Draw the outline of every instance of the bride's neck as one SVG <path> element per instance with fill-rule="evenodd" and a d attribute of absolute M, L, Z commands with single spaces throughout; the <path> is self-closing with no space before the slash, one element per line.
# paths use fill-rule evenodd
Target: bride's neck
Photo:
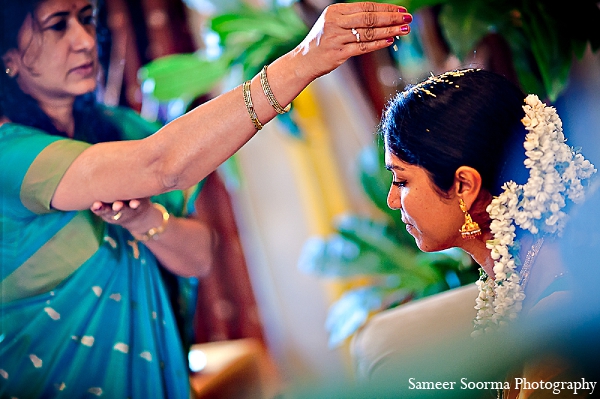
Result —
<path fill-rule="evenodd" d="M 473 240 L 465 241 L 461 248 L 470 255 L 473 259 L 479 266 L 483 268 L 487 275 L 493 278 L 495 274 L 493 270 L 494 265 L 494 261 L 491 256 L 491 250 L 486 247 L 486 241 L 493 238 L 489 232 L 487 234 L 485 233 L 480 237 Z"/>

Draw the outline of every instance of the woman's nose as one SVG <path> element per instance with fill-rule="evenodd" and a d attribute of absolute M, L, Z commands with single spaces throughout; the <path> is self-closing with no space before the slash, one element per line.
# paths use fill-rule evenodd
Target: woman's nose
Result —
<path fill-rule="evenodd" d="M 397 210 L 401 208 L 400 196 L 398 194 L 398 190 L 392 185 L 388 193 L 387 200 L 387 204 L 390 209 Z"/>
<path fill-rule="evenodd" d="M 95 27 L 89 28 L 79 22 L 74 24 L 73 31 L 71 32 L 72 36 L 72 46 L 75 51 L 90 50 L 94 48 L 96 44 Z"/>

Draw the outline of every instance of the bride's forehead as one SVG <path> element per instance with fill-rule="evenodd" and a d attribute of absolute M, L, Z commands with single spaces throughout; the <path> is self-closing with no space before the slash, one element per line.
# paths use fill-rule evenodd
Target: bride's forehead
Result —
<path fill-rule="evenodd" d="M 386 148 L 385 155 L 385 163 L 389 170 L 391 168 L 399 170 L 403 170 L 414 166 L 402 160 L 401 159 Z"/>

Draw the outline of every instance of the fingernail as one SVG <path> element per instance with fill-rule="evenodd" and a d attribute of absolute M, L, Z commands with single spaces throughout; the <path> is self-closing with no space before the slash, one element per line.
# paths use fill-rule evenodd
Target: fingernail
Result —
<path fill-rule="evenodd" d="M 394 38 L 391 37 L 387 39 L 387 43 L 393 43 L 394 42 Z"/>
<path fill-rule="evenodd" d="M 407 12 L 407 9 L 404 7 L 400 6 L 399 5 L 398 12 Z"/>
<path fill-rule="evenodd" d="M 404 25 L 400 28 L 401 32 L 405 33 L 409 32 L 410 28 L 408 25 Z"/>
<path fill-rule="evenodd" d="M 403 21 L 407 23 L 410 23 L 413 19 L 412 15 L 408 14 L 407 14 L 403 16 Z"/>

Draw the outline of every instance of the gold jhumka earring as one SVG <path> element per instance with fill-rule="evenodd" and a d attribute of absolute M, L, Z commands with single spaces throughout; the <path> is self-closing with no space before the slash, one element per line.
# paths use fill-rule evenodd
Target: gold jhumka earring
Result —
<path fill-rule="evenodd" d="M 459 200 L 459 206 L 462 212 L 464 213 L 465 221 L 460 230 L 461 235 L 463 239 L 472 239 L 480 235 L 481 235 L 481 230 L 478 224 L 472 220 L 472 218 L 467 209 L 464 201 L 461 197 Z"/>

